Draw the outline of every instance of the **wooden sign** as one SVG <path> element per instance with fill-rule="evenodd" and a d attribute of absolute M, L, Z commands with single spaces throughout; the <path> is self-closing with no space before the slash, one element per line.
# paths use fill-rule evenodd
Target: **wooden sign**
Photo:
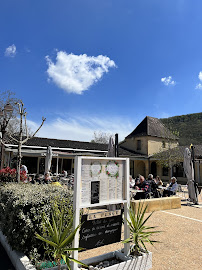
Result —
<path fill-rule="evenodd" d="M 80 231 L 80 236 L 79 247 L 90 249 L 98 247 L 105 245 L 111 244 L 116 242 L 120 242 L 121 238 L 122 215 L 122 214 L 118 215 L 116 215 L 98 219 L 88 220 L 88 215 L 83 215 L 81 221 L 82 225 Z M 95 216 L 96 218 L 96 214 L 94 214 Z"/>

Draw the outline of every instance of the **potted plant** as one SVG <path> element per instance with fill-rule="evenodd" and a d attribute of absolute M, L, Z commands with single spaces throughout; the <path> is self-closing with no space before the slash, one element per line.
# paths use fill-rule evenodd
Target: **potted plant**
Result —
<path fill-rule="evenodd" d="M 132 205 L 128 208 L 129 214 L 129 220 L 127 220 L 128 225 L 130 229 L 130 237 L 122 242 L 131 244 L 129 254 L 125 255 L 123 254 L 123 250 L 116 251 L 105 254 L 95 257 L 84 260 L 82 262 L 99 268 L 99 263 L 104 261 L 104 266 L 106 261 L 108 262 L 114 258 L 120 261 L 119 265 L 115 264 L 107 267 L 104 269 L 111 270 L 122 269 L 126 270 L 127 269 L 131 269 L 135 270 L 136 269 L 147 270 L 152 268 L 152 253 L 147 250 L 145 243 L 149 243 L 152 244 L 159 241 L 151 240 L 151 236 L 160 231 L 153 231 L 154 227 L 146 226 L 146 223 L 151 216 L 152 216 L 153 212 L 146 217 L 145 218 L 145 214 L 148 207 L 143 204 L 139 204 L 138 208 L 136 213 L 134 206 Z"/>
<path fill-rule="evenodd" d="M 53 255 L 54 259 L 57 261 L 58 269 L 59 270 L 61 269 L 61 259 L 63 259 L 64 260 L 66 264 L 68 269 L 70 270 L 70 261 L 73 261 L 79 264 L 86 266 L 85 264 L 81 262 L 76 260 L 72 257 L 71 256 L 72 251 L 75 250 L 82 250 L 82 248 L 77 248 L 75 249 L 71 248 L 72 243 L 74 239 L 76 233 L 80 226 L 78 226 L 73 232 L 72 230 L 73 216 L 67 227 L 67 221 L 65 218 L 65 212 L 63 208 L 59 209 L 58 207 L 54 207 L 52 210 L 51 217 L 52 215 L 52 219 L 51 222 L 45 213 L 43 213 L 43 215 L 42 219 L 46 230 L 46 236 L 42 236 L 37 233 L 35 234 L 37 239 L 38 239 L 46 243 L 49 247 L 48 253 Z"/>

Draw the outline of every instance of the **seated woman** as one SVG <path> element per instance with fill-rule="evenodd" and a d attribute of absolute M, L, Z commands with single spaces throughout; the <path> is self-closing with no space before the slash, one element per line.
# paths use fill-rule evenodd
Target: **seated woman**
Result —
<path fill-rule="evenodd" d="M 174 177 L 171 178 L 171 183 L 169 185 L 163 192 L 163 197 L 167 197 L 168 195 L 168 197 L 172 195 L 175 195 L 178 188 L 177 179 Z"/>
<path fill-rule="evenodd" d="M 158 176 L 156 176 L 155 181 L 158 187 L 162 187 L 163 185 L 163 183 L 160 177 Z"/>
<path fill-rule="evenodd" d="M 47 184 L 51 182 L 51 178 L 49 174 L 50 173 L 45 173 L 45 175 L 43 181 L 44 184 Z"/>
<path fill-rule="evenodd" d="M 130 188 L 134 188 L 135 184 L 135 180 L 133 179 L 131 175 L 129 177 L 129 182 Z"/>
<path fill-rule="evenodd" d="M 156 184 L 156 189 L 154 194 L 154 198 L 158 198 L 162 197 L 163 190 L 161 189 L 163 185 L 163 183 L 160 177 L 158 176 L 156 176 L 156 178 L 154 180 Z"/>

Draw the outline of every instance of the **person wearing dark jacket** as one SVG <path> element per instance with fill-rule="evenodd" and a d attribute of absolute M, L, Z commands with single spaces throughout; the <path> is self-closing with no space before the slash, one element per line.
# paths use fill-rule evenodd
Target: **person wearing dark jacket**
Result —
<path fill-rule="evenodd" d="M 135 186 L 135 190 L 136 188 L 137 192 L 134 198 L 135 200 L 144 199 L 145 199 L 150 191 L 150 187 L 149 183 L 145 180 L 144 176 L 140 175 L 140 178 L 139 176 L 140 183 L 139 184 Z M 138 192 L 139 189 L 140 192 Z"/>
<path fill-rule="evenodd" d="M 148 182 L 149 183 L 151 190 L 152 196 L 154 197 L 158 197 L 157 194 L 158 194 L 157 191 L 158 186 L 156 182 L 153 177 L 153 174 L 149 174 L 148 177 L 147 183 Z"/>

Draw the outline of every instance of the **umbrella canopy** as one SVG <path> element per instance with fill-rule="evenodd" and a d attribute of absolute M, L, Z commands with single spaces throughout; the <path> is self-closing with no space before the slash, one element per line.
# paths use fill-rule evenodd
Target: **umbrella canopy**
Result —
<path fill-rule="evenodd" d="M 108 147 L 108 151 L 107 156 L 110 157 L 114 157 L 115 155 L 115 148 L 114 141 L 112 137 L 110 137 L 109 140 Z"/>
<path fill-rule="evenodd" d="M 45 161 L 45 173 L 48 173 L 50 170 L 52 158 L 53 153 L 52 155 L 52 150 L 51 146 L 48 146 L 47 149 Z"/>

